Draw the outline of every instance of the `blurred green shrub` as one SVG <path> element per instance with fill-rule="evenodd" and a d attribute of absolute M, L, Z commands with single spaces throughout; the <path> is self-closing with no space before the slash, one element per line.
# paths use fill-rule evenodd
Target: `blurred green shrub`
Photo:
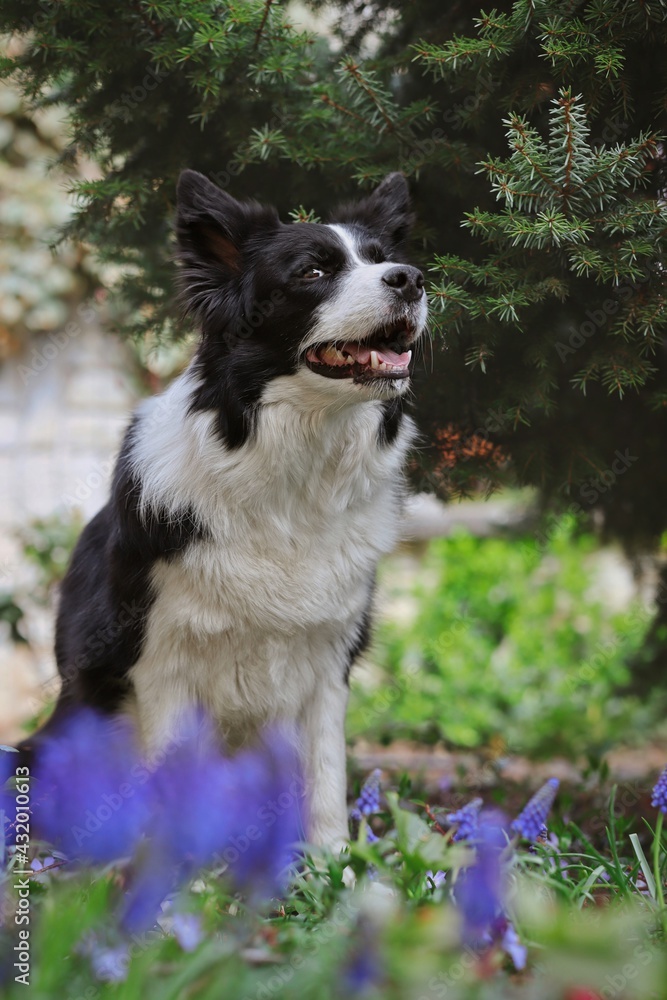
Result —
<path fill-rule="evenodd" d="M 381 623 L 374 657 L 384 673 L 381 683 L 353 683 L 348 735 L 386 741 L 393 738 L 442 739 L 465 748 L 491 743 L 503 753 L 574 754 L 583 750 L 602 749 L 610 741 L 631 737 L 633 730 L 644 730 L 656 714 L 656 706 L 639 705 L 638 699 L 619 695 L 618 690 L 630 677 L 626 663 L 642 644 L 652 612 L 637 602 L 621 613 L 605 606 L 599 578 L 604 569 L 597 558 L 598 544 L 590 534 L 580 534 L 572 517 L 557 521 L 547 538 L 481 539 L 462 533 L 432 542 L 413 585 L 396 585 L 397 562 L 390 560 L 384 568 L 384 589 L 393 597 L 407 596 L 415 605 L 414 615 Z"/>
<path fill-rule="evenodd" d="M 4 626 L 7 636 L 14 644 L 30 643 L 29 633 L 23 631 L 26 620 L 34 606 L 50 605 L 58 584 L 64 575 L 73 549 L 82 526 L 80 516 L 66 517 L 56 515 L 49 518 L 37 519 L 22 528 L 18 534 L 24 559 L 34 569 L 17 582 L 7 573 L 0 581 L 0 621 Z"/>
<path fill-rule="evenodd" d="M 76 513 L 69 516 L 58 514 L 45 518 L 34 520 L 20 530 L 19 535 L 25 557 L 38 569 L 38 578 L 33 595 L 45 600 L 49 592 L 60 582 L 66 571 L 73 550 L 83 525 L 80 514 Z"/>

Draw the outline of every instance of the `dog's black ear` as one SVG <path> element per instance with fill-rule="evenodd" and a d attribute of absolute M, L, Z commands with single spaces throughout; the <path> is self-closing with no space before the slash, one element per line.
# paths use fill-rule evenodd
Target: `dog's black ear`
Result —
<path fill-rule="evenodd" d="M 410 198 L 407 180 L 401 172 L 393 172 L 388 175 L 369 196 L 360 201 L 342 206 L 335 212 L 332 221 L 344 223 L 357 223 L 370 230 L 397 249 L 401 248 L 408 236 L 415 218 L 410 207 Z"/>
<path fill-rule="evenodd" d="M 198 318 L 203 325 L 215 318 L 216 324 L 228 322 L 239 300 L 242 274 L 244 270 L 244 257 L 255 238 L 276 229 L 280 224 L 276 211 L 254 202 L 239 202 L 203 175 L 193 170 L 183 170 L 178 181 L 176 220 L 177 257 L 181 265 L 180 280 L 182 295 L 186 309 Z"/>

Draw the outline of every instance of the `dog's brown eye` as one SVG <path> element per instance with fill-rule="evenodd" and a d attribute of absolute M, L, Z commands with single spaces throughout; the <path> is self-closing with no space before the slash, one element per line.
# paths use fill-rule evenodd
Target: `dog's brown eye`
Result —
<path fill-rule="evenodd" d="M 322 268 L 315 266 L 310 266 L 301 271 L 300 277 L 307 280 L 315 280 L 324 276 L 327 272 Z"/>

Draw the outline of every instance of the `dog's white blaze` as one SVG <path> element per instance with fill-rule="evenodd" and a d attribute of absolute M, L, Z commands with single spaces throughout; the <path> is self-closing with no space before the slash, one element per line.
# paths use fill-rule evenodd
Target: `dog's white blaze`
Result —
<path fill-rule="evenodd" d="M 197 541 L 171 561 L 159 561 L 152 572 L 156 598 L 149 615 L 142 655 L 131 671 L 139 720 L 149 747 L 167 744 L 179 714 L 189 705 L 201 702 L 218 722 L 222 735 L 237 747 L 252 739 L 266 722 L 282 720 L 299 724 L 310 809 L 308 836 L 315 843 L 340 844 L 347 837 L 344 726 L 347 691 L 341 667 L 358 632 L 361 611 L 367 602 L 378 559 L 396 544 L 402 499 L 401 469 L 415 426 L 405 417 L 394 443 L 380 447 L 377 441 L 383 406 L 372 399 L 343 406 L 340 395 L 326 393 L 331 382 L 305 370 L 273 380 L 265 388 L 255 435 L 237 451 L 228 450 L 212 432 L 213 413 L 187 413 L 195 377 L 190 368 L 161 395 L 146 402 L 141 409 L 131 457 L 142 488 L 142 504 L 147 517 L 152 509 L 193 510 L 207 528 L 207 540 Z"/>
<path fill-rule="evenodd" d="M 358 266 L 367 266 L 368 262 L 363 260 L 359 254 L 359 246 L 354 234 L 350 228 L 340 224 L 328 224 L 328 228 L 332 229 L 339 236 L 345 247 L 351 260 Z"/>

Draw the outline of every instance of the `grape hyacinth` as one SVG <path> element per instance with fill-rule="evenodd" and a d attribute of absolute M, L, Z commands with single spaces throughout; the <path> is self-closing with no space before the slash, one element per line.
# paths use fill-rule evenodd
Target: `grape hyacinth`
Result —
<path fill-rule="evenodd" d="M 505 832 L 505 817 L 497 811 L 486 810 L 480 814 L 478 827 L 475 839 L 476 853 L 475 863 L 465 870 L 455 889 L 457 902 L 463 918 L 463 939 L 470 945 L 483 942 L 495 920 L 503 914 L 504 878 L 501 862 L 501 853 L 507 843 Z"/>
<path fill-rule="evenodd" d="M 651 804 L 665 814 L 667 814 L 667 766 L 663 771 L 652 791 L 652 797 Z"/>
<path fill-rule="evenodd" d="M 511 826 L 512 830 L 531 842 L 537 841 L 543 834 L 543 829 L 546 823 L 546 819 L 554 801 L 559 784 L 559 780 L 551 777 L 530 800 L 519 815 L 513 822 Z"/>
<path fill-rule="evenodd" d="M 90 862 L 110 862 L 131 854 L 153 812 L 152 789 L 148 780 L 140 786 L 132 772 L 140 757 L 131 723 L 127 719 L 110 720 L 89 709 L 83 709 L 68 718 L 54 734 L 45 739 L 39 748 L 34 769 L 35 778 L 31 791 L 34 828 L 40 838 L 55 846 L 70 858 Z"/>
<path fill-rule="evenodd" d="M 380 810 L 381 774 L 381 769 L 375 769 L 365 781 L 360 791 L 359 795 L 350 811 L 349 815 L 352 826 L 353 832 L 358 831 L 362 818 L 367 818 Z M 379 839 L 367 823 L 366 838 L 368 843 L 376 843 Z"/>
<path fill-rule="evenodd" d="M 476 859 L 474 864 L 466 869 L 455 888 L 456 900 L 463 919 L 462 936 L 467 946 L 479 949 L 496 948 L 508 955 L 517 971 L 525 969 L 527 958 L 527 949 L 520 939 L 506 909 L 506 875 L 503 860 L 503 852 L 507 845 L 506 818 L 501 812 L 494 810 L 483 810 L 479 816 L 479 822 L 474 842 L 476 849 Z"/>
<path fill-rule="evenodd" d="M 538 854 L 538 845 L 542 847 L 546 846 L 549 842 L 549 831 L 545 823 L 541 828 L 540 832 L 537 838 L 535 838 L 534 842 L 530 844 L 528 851 L 533 854 Z"/>
<path fill-rule="evenodd" d="M 367 825 L 366 833 L 366 837 L 367 843 L 372 844 L 378 842 L 380 838 L 376 835 L 369 825 Z"/>
<path fill-rule="evenodd" d="M 369 776 L 364 783 L 361 789 L 354 808 L 358 810 L 361 815 L 368 816 L 375 814 L 380 810 L 381 770 L 376 768 Z"/>
<path fill-rule="evenodd" d="M 130 931 L 141 931 L 153 925 L 163 899 L 207 864 L 224 864 L 236 888 L 267 897 L 282 889 L 295 844 L 304 838 L 300 810 L 303 787 L 292 735 L 276 731 L 266 734 L 263 746 L 228 758 L 220 751 L 212 723 L 198 712 L 183 721 L 164 752 L 151 759 L 142 756 L 130 721 L 109 721 L 89 709 L 71 714 L 56 732 L 40 744 L 34 767 L 35 780 L 31 788 L 33 829 L 38 837 L 63 851 L 70 860 L 98 863 L 133 857 L 133 874 L 124 903 L 123 925 Z"/>
<path fill-rule="evenodd" d="M 451 826 L 458 826 L 452 838 L 455 841 L 468 840 L 473 839 L 477 834 L 480 810 L 482 806 L 482 798 L 476 798 L 462 807 L 460 810 L 450 814 L 446 817 L 446 822 Z"/>

